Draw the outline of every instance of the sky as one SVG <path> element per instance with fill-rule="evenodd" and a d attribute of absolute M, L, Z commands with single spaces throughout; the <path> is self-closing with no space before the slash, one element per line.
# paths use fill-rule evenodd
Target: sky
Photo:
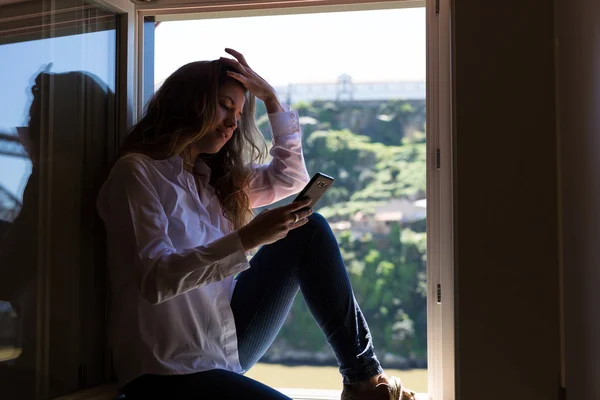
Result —
<path fill-rule="evenodd" d="M 87 71 L 96 75 L 114 91 L 115 83 L 115 63 L 116 35 L 114 30 L 77 35 L 0 45 L 0 115 L 0 133 L 16 134 L 15 127 L 28 125 L 28 113 L 32 98 L 31 91 L 35 76 L 51 63 L 49 72 Z M 20 199 L 31 170 L 30 160 L 16 157 L 0 155 L 0 184 Z"/>
<path fill-rule="evenodd" d="M 156 28 L 155 49 L 155 82 L 160 83 L 180 66 L 191 61 L 213 59 L 228 55 L 223 51 L 226 46 L 242 52 L 253 69 L 274 86 L 286 85 L 290 83 L 323 82 L 334 82 L 340 74 L 348 74 L 356 81 L 372 81 L 425 80 L 426 45 L 425 38 L 425 25 L 426 17 L 424 8 L 400 9 L 254 17 L 163 22 Z"/>
<path fill-rule="evenodd" d="M 155 84 L 159 85 L 171 72 L 191 61 L 213 59 L 228 55 L 224 52 L 224 47 L 231 47 L 243 53 L 252 68 L 275 87 L 295 83 L 334 82 L 342 74 L 349 74 L 355 82 L 425 80 L 425 33 L 425 8 L 326 13 L 163 22 L 155 30 Z M 0 64 L 0 132 L 14 134 L 14 127 L 26 125 L 32 78 L 45 65 L 52 62 L 51 72 L 82 70 L 94 73 L 114 90 L 115 84 L 115 30 L 57 38 L 0 45 L 0 60 L 11 60 Z M 0 183 L 20 198 L 30 171 L 30 163 L 26 160 L 0 155 Z"/>

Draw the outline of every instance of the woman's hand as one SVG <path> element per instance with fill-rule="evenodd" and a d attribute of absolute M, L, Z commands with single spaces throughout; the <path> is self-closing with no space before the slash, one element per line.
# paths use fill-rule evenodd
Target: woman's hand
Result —
<path fill-rule="evenodd" d="M 310 199 L 302 199 L 304 200 L 294 202 L 288 205 L 269 210 L 265 210 L 259 214 L 247 225 L 238 230 L 238 234 L 245 252 L 262 245 L 273 243 L 285 237 L 289 231 L 304 225 L 308 222 L 308 217 L 313 213 L 312 209 L 301 210 L 310 204 Z"/>
<path fill-rule="evenodd" d="M 233 56 L 237 60 L 221 57 L 220 60 L 237 71 L 237 72 L 230 71 L 226 72 L 229 76 L 237 80 L 248 90 L 265 103 L 268 113 L 272 113 L 284 110 L 277 97 L 275 90 L 270 84 L 251 69 L 242 54 L 230 48 L 226 48 L 225 51 Z"/>

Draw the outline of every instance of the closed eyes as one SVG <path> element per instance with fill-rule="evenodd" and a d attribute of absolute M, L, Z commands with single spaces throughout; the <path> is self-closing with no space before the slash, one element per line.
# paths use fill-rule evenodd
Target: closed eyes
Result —
<path fill-rule="evenodd" d="M 230 112 L 235 112 L 235 108 L 234 107 L 230 107 L 223 103 L 221 103 L 221 106 L 225 111 Z M 241 120 L 242 116 L 241 112 L 236 115 L 236 121 L 237 121 Z"/>

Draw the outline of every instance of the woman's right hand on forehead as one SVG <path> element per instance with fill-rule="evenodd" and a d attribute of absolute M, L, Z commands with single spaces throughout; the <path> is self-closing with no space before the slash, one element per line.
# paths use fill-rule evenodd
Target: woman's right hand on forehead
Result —
<path fill-rule="evenodd" d="M 275 89 L 270 84 L 254 71 L 250 67 L 242 54 L 232 49 L 227 48 L 225 51 L 235 57 L 235 60 L 229 58 L 221 57 L 220 60 L 238 72 L 228 71 L 227 74 L 241 83 L 248 90 L 265 103 L 269 112 L 280 111 L 284 109 L 278 110 L 281 106 L 278 101 Z M 277 108 L 275 109 L 269 110 L 269 108 Z"/>
<path fill-rule="evenodd" d="M 262 245 L 273 243 L 285 237 L 289 231 L 304 225 L 308 222 L 308 217 L 313 213 L 312 209 L 305 208 L 311 203 L 311 199 L 303 199 L 278 208 L 265 210 L 256 216 L 249 224 L 238 230 L 238 234 L 245 252 L 251 250 Z"/>

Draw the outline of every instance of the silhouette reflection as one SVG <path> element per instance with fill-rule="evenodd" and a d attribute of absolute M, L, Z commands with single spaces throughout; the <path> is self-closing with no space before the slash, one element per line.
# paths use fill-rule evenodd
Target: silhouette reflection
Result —
<path fill-rule="evenodd" d="M 115 137 L 115 118 L 114 95 L 105 83 L 92 73 L 76 71 L 64 73 L 40 72 L 31 90 L 33 98 L 30 106 L 28 127 L 18 128 L 19 138 L 32 164 L 30 175 L 24 190 L 21 208 L 14 221 L 2 220 L 0 227 L 0 399 L 28 399 L 34 397 L 37 382 L 44 378 L 36 375 L 44 363 L 49 366 L 49 395 L 72 390 L 73 385 L 68 376 L 77 376 L 78 360 L 85 357 L 102 358 L 104 349 L 87 347 L 102 342 L 104 337 L 102 316 L 105 264 L 102 226 L 95 212 L 95 198 L 106 172 L 111 143 Z M 82 339 L 84 331 L 92 331 L 91 339 Z M 69 353 L 78 355 L 66 357 Z"/>

